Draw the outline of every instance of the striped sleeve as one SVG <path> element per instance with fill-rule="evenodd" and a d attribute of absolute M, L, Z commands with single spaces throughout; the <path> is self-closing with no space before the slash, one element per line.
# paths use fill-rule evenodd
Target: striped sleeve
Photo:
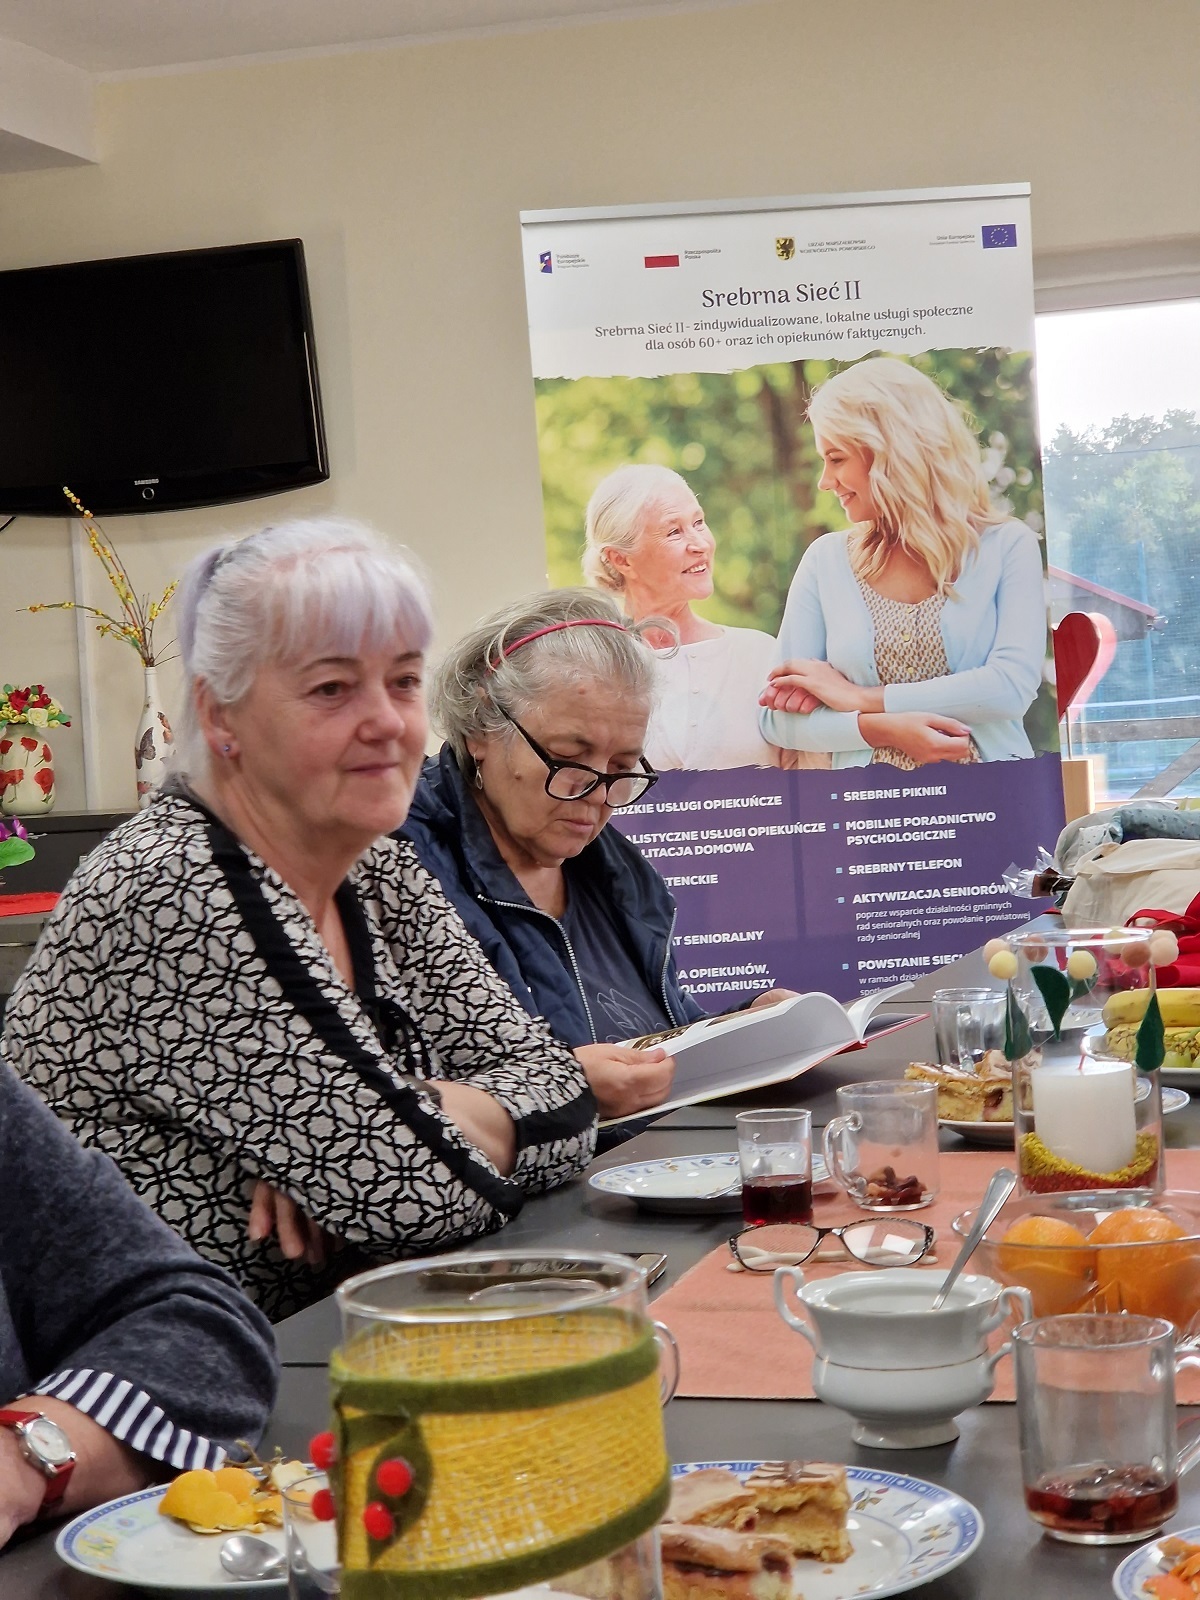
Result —
<path fill-rule="evenodd" d="M 145 1391 L 113 1374 L 86 1369 L 66 1369 L 49 1376 L 34 1386 L 32 1392 L 51 1396 L 69 1404 L 98 1423 L 128 1447 L 176 1470 L 219 1467 L 226 1457 L 224 1447 L 173 1423 Z"/>

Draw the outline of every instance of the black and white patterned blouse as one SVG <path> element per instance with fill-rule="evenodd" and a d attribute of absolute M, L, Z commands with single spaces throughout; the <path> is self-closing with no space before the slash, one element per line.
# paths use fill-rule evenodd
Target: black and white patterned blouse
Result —
<path fill-rule="evenodd" d="M 268 1315 L 277 1320 L 321 1296 L 354 1265 L 449 1247 L 498 1228 L 521 1208 L 524 1195 L 564 1182 L 586 1166 L 595 1145 L 595 1104 L 575 1057 L 519 1006 L 407 843 L 384 837 L 361 859 L 337 895 L 356 971 L 353 991 L 339 976 L 308 912 L 286 883 L 189 796 L 168 792 L 105 839 L 73 875 L 8 1005 L 2 1052 L 84 1143 L 110 1154 L 138 1193 L 203 1255 L 233 1272 Z M 348 1242 L 354 1253 L 319 1272 L 245 1236 L 249 1199 L 258 1177 L 289 1195 L 316 1221 Z M 418 1083 L 434 1076 L 468 1082 L 490 1093 L 514 1119 L 518 1154 L 512 1176 L 504 1179 Z"/>

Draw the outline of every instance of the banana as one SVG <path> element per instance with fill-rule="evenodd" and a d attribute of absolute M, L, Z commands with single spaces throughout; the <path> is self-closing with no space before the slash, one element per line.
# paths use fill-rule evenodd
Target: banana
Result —
<path fill-rule="evenodd" d="M 1192 1027 L 1166 1027 L 1165 1032 L 1165 1057 L 1163 1065 L 1170 1068 L 1196 1068 L 1200 1077 L 1200 1026 Z M 1131 1061 L 1135 1058 L 1138 1025 L 1130 1023 L 1109 1028 L 1103 1044 L 1110 1053 L 1122 1059 Z"/>
<path fill-rule="evenodd" d="M 1200 1027 L 1200 987 L 1177 987 L 1158 990 L 1160 1010 L 1166 1027 Z M 1110 1028 L 1124 1024 L 1140 1023 L 1148 1005 L 1150 990 L 1143 988 L 1115 993 L 1105 1002 L 1102 1012 L 1103 1021 Z"/>

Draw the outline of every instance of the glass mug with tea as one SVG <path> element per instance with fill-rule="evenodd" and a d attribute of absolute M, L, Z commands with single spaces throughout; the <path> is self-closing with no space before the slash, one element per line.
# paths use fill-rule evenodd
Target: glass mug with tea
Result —
<path fill-rule="evenodd" d="M 743 1219 L 750 1226 L 772 1223 L 811 1223 L 813 1216 L 811 1111 L 781 1108 L 742 1112 L 735 1116 L 742 1190 Z"/>
<path fill-rule="evenodd" d="M 856 1204 L 869 1211 L 894 1212 L 919 1209 L 932 1203 L 938 1195 L 938 1129 L 936 1084 L 891 1080 L 844 1085 L 836 1089 L 839 1114 L 825 1126 L 824 1151 L 829 1174 L 841 1185 Z"/>
<path fill-rule="evenodd" d="M 1180 1446 L 1180 1432 L 1196 1423 L 1175 1424 L 1175 1373 L 1183 1367 L 1200 1367 L 1200 1355 L 1176 1355 L 1174 1326 L 1163 1319 L 1132 1315 L 1070 1314 L 1021 1323 L 1013 1336 L 1022 1475 L 1028 1513 L 1051 1537 L 1071 1543 L 1102 1545 L 1143 1540 L 1159 1530 L 1178 1508 L 1178 1480 L 1200 1460 L 1200 1431 Z"/>

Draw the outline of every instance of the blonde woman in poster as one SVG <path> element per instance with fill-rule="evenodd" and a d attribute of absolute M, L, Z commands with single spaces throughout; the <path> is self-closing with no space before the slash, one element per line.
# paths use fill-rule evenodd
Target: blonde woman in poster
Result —
<path fill-rule="evenodd" d="M 694 492 L 679 474 L 662 466 L 630 463 L 611 472 L 597 487 L 588 502 L 583 570 L 589 582 L 616 595 L 629 619 L 664 618 L 677 629 L 678 645 L 665 630 L 651 639 L 659 647 L 658 696 L 647 734 L 645 754 L 656 771 L 779 765 L 780 753 L 758 730 L 758 696 L 776 657 L 774 639 L 759 629 L 719 626 L 697 615 L 692 606 L 712 596 L 715 541 Z"/>
<path fill-rule="evenodd" d="M 808 413 L 824 465 L 819 487 L 836 493 L 852 525 L 848 531 L 822 535 L 807 550 L 791 584 L 774 667 L 761 697 L 763 737 L 790 749 L 832 751 L 835 768 L 882 762 L 908 769 L 934 762 L 985 762 L 1033 757 L 1022 720 L 1041 684 L 1047 637 L 1041 553 L 1035 532 L 992 506 L 978 442 L 959 410 L 934 381 L 902 360 L 874 356 L 834 376 L 816 390 Z"/>

